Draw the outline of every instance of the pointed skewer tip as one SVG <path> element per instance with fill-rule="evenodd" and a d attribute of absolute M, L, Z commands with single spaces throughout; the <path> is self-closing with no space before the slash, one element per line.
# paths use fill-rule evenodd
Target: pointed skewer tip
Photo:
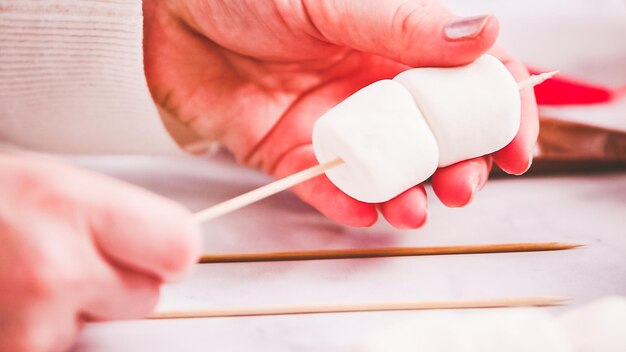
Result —
<path fill-rule="evenodd" d="M 558 71 L 552 71 L 550 72 L 546 72 L 534 75 L 532 75 L 526 79 L 522 81 L 518 82 L 518 88 L 521 90 L 528 88 L 530 88 L 540 84 L 554 76 L 560 72 Z"/>
<path fill-rule="evenodd" d="M 574 301 L 574 298 L 568 297 L 555 297 L 553 301 L 556 304 L 568 304 Z"/>
<path fill-rule="evenodd" d="M 536 77 L 535 84 L 533 85 L 537 85 L 542 83 L 560 73 L 560 71 L 556 70 L 557 71 L 546 72 L 536 75 L 531 76 L 531 78 L 534 77 Z"/>
<path fill-rule="evenodd" d="M 574 298 L 569 297 L 557 296 L 549 296 L 545 297 L 541 297 L 539 298 L 540 302 L 537 306 L 545 306 L 562 305 L 566 305 L 574 301 Z"/>
<path fill-rule="evenodd" d="M 562 245 L 568 249 L 571 249 L 585 247 L 589 244 L 581 243 L 562 243 Z"/>

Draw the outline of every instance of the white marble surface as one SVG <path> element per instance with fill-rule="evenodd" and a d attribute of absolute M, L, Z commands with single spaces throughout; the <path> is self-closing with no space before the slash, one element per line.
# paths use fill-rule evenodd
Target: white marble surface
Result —
<path fill-rule="evenodd" d="M 429 221 L 423 229 L 415 231 L 396 231 L 381 223 L 370 229 L 351 229 L 329 222 L 290 193 L 283 193 L 205 225 L 205 251 L 216 253 L 378 246 L 431 245 L 540 241 L 583 242 L 589 244 L 586 248 L 560 252 L 529 253 L 268 263 L 200 265 L 183 283 L 164 288 L 160 308 L 171 308 L 278 305 L 393 300 L 409 300 L 530 295 L 561 295 L 575 298 L 574 307 L 596 298 L 611 294 L 626 295 L 626 174 L 492 179 L 470 206 L 463 209 L 447 209 L 431 196 Z M 232 351 L 262 350 L 281 351 L 343 351 L 372 332 L 423 311 L 296 316 L 121 322 L 89 325 L 80 340 L 75 351 L 203 351 L 209 349 Z M 96 158 L 79 160 L 81 164 L 129 181 L 178 200 L 195 210 L 221 201 L 270 181 L 266 177 L 234 165 L 227 159 L 218 157 L 212 160 L 127 158 Z"/>

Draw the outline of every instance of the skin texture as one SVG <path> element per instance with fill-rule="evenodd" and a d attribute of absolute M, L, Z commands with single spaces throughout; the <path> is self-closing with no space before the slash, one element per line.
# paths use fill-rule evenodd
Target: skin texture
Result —
<path fill-rule="evenodd" d="M 411 67 L 463 65 L 491 49 L 498 32 L 498 22 L 493 16 L 485 18 L 477 33 L 462 38 L 446 39 L 444 27 L 458 18 L 436 1 L 374 0 L 337 0 L 331 1 L 261 0 L 226 1 L 188 0 L 144 1 L 144 32 L 145 67 L 149 87 L 166 123 L 177 139 L 190 150 L 198 147 L 193 141 L 214 140 L 222 142 L 235 156 L 240 163 L 262 170 L 276 177 L 283 177 L 316 164 L 311 143 L 311 130 L 317 117 L 359 89 L 377 80 L 389 78 Z M 537 137 L 538 118 L 532 89 L 522 93 L 522 121 L 519 133 L 510 145 L 492 155 L 466 161 L 438 170 L 432 179 L 434 191 L 444 204 L 455 207 L 466 205 L 486 182 L 493 160 L 506 172 L 519 175 L 529 167 L 531 149 Z M 346 196 L 323 175 L 293 188 L 295 194 L 331 219 L 351 226 L 369 226 L 376 222 L 379 210 L 391 224 L 399 228 L 418 228 L 427 218 L 426 194 L 422 185 L 418 185 L 384 204 L 366 204 Z M 518 81 L 529 76 L 523 65 L 500 49 L 492 49 L 492 53 L 504 62 Z"/>
<path fill-rule="evenodd" d="M 98 175 L 65 167 L 47 160 L 6 155 L 0 155 L 0 285 L 0 351 L 62 351 L 68 348 L 85 322 L 118 319 L 140 318 L 150 313 L 157 300 L 161 284 L 180 279 L 196 260 L 199 252 L 199 231 L 190 214 L 178 204 L 135 187 Z"/>

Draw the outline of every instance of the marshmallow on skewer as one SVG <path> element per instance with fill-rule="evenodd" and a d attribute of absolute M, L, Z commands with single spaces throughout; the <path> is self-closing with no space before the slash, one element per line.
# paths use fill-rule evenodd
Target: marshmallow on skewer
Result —
<path fill-rule="evenodd" d="M 313 146 L 318 160 L 321 164 L 340 157 L 345 163 L 325 172 L 330 180 L 345 193 L 358 200 L 370 203 L 383 202 L 424 181 L 433 174 L 437 166 L 442 167 L 464 160 L 495 152 L 508 144 L 517 133 L 520 121 L 521 105 L 518 84 L 499 60 L 489 55 L 484 55 L 472 63 L 462 67 L 444 68 L 417 68 L 406 71 L 395 77 L 393 81 L 388 80 L 376 82 L 357 92 L 326 113 L 317 121 L 313 131 Z"/>
<path fill-rule="evenodd" d="M 483 55 L 472 63 L 461 67 L 443 68 L 416 68 L 401 73 L 393 79 L 400 82 L 410 91 L 437 140 L 439 148 L 439 167 L 443 167 L 465 160 L 492 153 L 506 146 L 516 135 L 520 125 L 521 103 L 518 85 L 505 66 L 495 56 Z"/>
<path fill-rule="evenodd" d="M 340 104 L 341 108 L 332 109 L 316 123 L 321 127 L 315 127 L 313 139 L 315 152 L 320 164 L 299 172 L 196 213 L 195 217 L 198 222 L 203 222 L 226 214 L 298 184 L 326 172 L 336 185 L 354 198 L 373 203 L 387 201 L 404 190 L 404 185 L 408 188 L 425 180 L 430 174 L 430 170 L 434 171 L 433 163 L 437 165 L 438 149 L 434 136 L 429 134 L 423 127 L 422 116 L 418 109 L 417 122 L 410 122 L 404 126 L 394 125 L 393 129 L 379 122 L 395 112 L 415 112 L 399 85 L 387 80 L 382 83 L 378 82 L 362 90 L 379 90 L 382 96 L 374 96 L 370 93 L 357 93 Z M 350 131 L 357 132 L 369 131 L 368 135 L 377 147 L 387 145 L 394 135 L 394 128 L 398 136 L 406 137 L 407 132 L 417 132 L 412 136 L 421 136 L 423 144 L 416 148 L 414 143 L 403 138 L 399 139 L 389 151 L 396 152 L 400 151 L 392 162 L 382 163 L 393 172 L 401 172 L 394 177 L 384 173 L 371 172 L 376 165 L 373 161 L 384 160 L 380 158 L 381 151 L 377 150 L 374 158 L 369 158 L 367 153 L 370 149 L 359 147 L 359 137 L 352 138 Z M 541 83 L 559 72 L 554 71 L 532 76 L 518 83 L 519 91 Z M 364 123 L 352 121 L 359 117 L 351 112 L 360 113 L 363 109 L 368 112 L 363 116 L 376 115 L 372 120 Z M 424 151 L 432 150 L 433 154 L 407 156 L 404 151 L 419 150 Z M 412 169 L 402 162 L 414 161 L 417 167 L 422 166 L 420 170 Z M 399 98 L 390 98 L 385 95 L 399 91 Z M 342 115 L 337 122 L 329 121 L 330 116 Z M 353 102 L 365 102 L 362 106 L 352 107 Z M 372 135 L 370 131 L 379 130 L 382 126 L 381 132 Z M 351 167 L 346 169 L 346 162 L 342 159 L 347 159 Z M 370 103 L 375 107 L 371 111 L 367 109 Z M 344 165 L 343 171 L 333 169 Z M 359 180 L 357 185 L 352 184 L 352 180 Z M 392 104 L 384 106 L 385 99 Z M 401 178 L 398 183 L 393 183 L 397 177 Z M 336 135 L 332 131 L 345 131 Z M 359 174 L 362 169 L 369 173 Z M 392 88 L 385 91 L 385 85 Z M 397 106 L 393 102 L 400 102 Z M 351 140 L 341 142 L 347 138 Z M 376 89 L 370 87 L 375 85 Z M 362 128 L 351 128 L 355 126 Z"/>
<path fill-rule="evenodd" d="M 321 164 L 340 157 L 344 164 L 325 171 L 330 180 L 345 193 L 354 198 L 365 202 L 376 203 L 385 201 L 427 179 L 436 170 L 438 162 L 438 150 L 436 140 L 417 107 L 410 93 L 400 84 L 391 80 L 383 80 L 374 83 L 360 90 L 327 112 L 316 122 L 313 132 L 313 144 L 317 159 Z"/>

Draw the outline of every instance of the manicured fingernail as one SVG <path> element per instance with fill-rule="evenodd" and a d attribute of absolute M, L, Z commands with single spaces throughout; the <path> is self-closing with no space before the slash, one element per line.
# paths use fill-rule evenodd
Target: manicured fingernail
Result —
<path fill-rule="evenodd" d="M 476 37 L 481 33 L 488 20 L 492 16 L 488 15 L 476 16 L 463 18 L 459 18 L 452 20 L 445 25 L 444 30 L 444 35 L 447 40 L 454 41 L 469 39 Z"/>

